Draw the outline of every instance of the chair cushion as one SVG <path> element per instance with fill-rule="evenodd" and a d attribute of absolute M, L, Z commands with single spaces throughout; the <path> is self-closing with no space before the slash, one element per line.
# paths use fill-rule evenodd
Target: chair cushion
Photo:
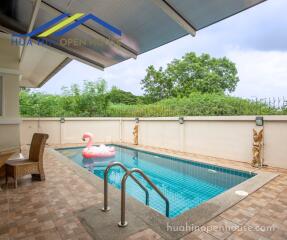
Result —
<path fill-rule="evenodd" d="M 25 160 L 10 160 L 6 162 L 6 165 L 11 166 L 19 166 L 24 165 L 35 164 L 35 162 L 27 160 L 28 159 L 23 159 Z"/>
<path fill-rule="evenodd" d="M 22 160 L 26 160 L 29 158 L 26 158 L 22 153 L 19 153 L 15 154 L 8 159 L 8 161 L 17 161 Z"/>

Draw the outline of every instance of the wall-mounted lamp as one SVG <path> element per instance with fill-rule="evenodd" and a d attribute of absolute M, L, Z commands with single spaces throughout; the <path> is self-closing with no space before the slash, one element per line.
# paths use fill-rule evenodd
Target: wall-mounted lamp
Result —
<path fill-rule="evenodd" d="M 63 116 L 60 120 L 60 123 L 65 123 L 65 118 Z"/>
<path fill-rule="evenodd" d="M 184 117 L 179 117 L 178 121 L 179 121 L 180 124 L 184 124 Z"/>
<path fill-rule="evenodd" d="M 137 118 L 139 117 L 135 118 L 135 121 L 138 125 L 139 121 L 139 118 Z"/>
<path fill-rule="evenodd" d="M 259 117 L 258 115 L 256 118 L 256 126 L 263 126 L 264 124 L 264 120 L 262 116 Z"/>

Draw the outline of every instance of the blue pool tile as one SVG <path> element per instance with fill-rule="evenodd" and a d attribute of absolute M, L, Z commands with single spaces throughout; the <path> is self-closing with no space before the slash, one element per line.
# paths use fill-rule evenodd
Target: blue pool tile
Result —
<path fill-rule="evenodd" d="M 81 166 L 87 168 L 96 175 L 103 178 L 106 165 L 110 162 L 116 161 L 122 163 L 129 168 L 139 168 L 150 178 L 169 200 L 170 204 L 170 217 L 172 218 L 177 216 L 188 210 L 197 206 L 236 185 L 254 176 L 255 174 L 217 166 L 209 164 L 205 164 L 161 154 L 156 154 L 145 151 L 137 150 L 127 147 L 123 147 L 118 145 L 114 145 L 116 149 L 116 156 L 102 162 L 102 160 L 91 160 L 83 159 L 82 154 L 83 148 L 76 148 L 56 149 L 60 152 Z M 160 197 L 147 183 L 141 176 L 134 174 L 148 190 L 150 195 L 150 207 L 165 215 L 165 203 Z M 145 202 L 145 193 L 131 179 L 127 179 L 127 193 L 143 203 Z M 109 183 L 120 189 L 121 180 L 125 172 L 117 166 L 111 169 L 109 176 Z"/>

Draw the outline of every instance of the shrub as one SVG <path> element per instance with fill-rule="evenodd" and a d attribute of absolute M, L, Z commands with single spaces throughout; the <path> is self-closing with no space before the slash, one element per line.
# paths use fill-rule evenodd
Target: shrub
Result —
<path fill-rule="evenodd" d="M 129 106 L 121 104 L 114 105 L 110 105 L 107 110 L 107 116 L 138 117 L 156 117 L 179 116 L 202 116 L 243 115 L 263 115 L 284 114 L 284 112 L 273 107 L 269 107 L 267 104 L 225 95 L 221 94 L 207 94 L 193 93 L 188 97 L 166 99 L 153 104 L 129 105 Z"/>

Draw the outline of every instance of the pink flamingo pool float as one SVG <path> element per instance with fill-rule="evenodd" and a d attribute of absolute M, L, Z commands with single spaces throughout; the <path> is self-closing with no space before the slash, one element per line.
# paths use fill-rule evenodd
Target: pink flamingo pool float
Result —
<path fill-rule="evenodd" d="M 84 142 L 86 138 L 87 140 L 88 138 L 88 143 L 85 149 L 83 149 L 82 153 L 83 157 L 88 159 L 93 158 L 107 158 L 115 156 L 115 149 L 114 147 L 110 147 L 103 144 L 99 146 L 93 146 L 93 134 L 89 133 L 84 133 L 82 138 Z"/>

